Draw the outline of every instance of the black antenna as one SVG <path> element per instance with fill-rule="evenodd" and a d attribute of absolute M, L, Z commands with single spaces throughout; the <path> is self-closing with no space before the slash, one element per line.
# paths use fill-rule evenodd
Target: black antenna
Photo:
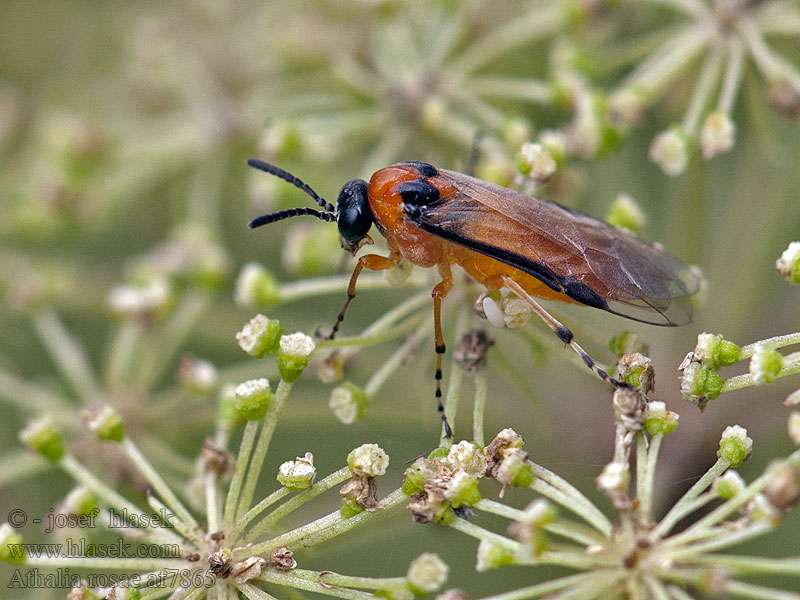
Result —
<path fill-rule="evenodd" d="M 334 206 L 316 194 L 312 188 L 295 176 L 280 168 L 257 159 L 249 158 L 247 161 L 248 166 L 261 170 L 280 178 L 300 189 L 315 200 L 315 202 L 327 212 L 333 213 L 335 210 Z M 261 218 L 252 220 L 249 227 L 256 227 L 270 221 L 254 225 L 252 224 Z M 279 218 L 286 218 L 297 215 L 291 214 Z M 316 211 L 297 214 L 314 214 Z M 275 213 L 276 215 L 282 213 Z"/>
<path fill-rule="evenodd" d="M 255 228 L 288 218 L 304 215 L 308 215 L 316 217 L 327 222 L 333 222 L 337 219 L 333 212 L 321 212 L 311 208 L 301 207 L 288 209 L 265 215 L 255 218 L 248 223 L 249 228 Z"/>

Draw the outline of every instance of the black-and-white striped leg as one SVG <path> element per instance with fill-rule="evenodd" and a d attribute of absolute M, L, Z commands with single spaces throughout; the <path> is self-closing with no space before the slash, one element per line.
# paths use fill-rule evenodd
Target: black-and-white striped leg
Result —
<path fill-rule="evenodd" d="M 616 388 L 629 386 L 608 375 L 575 340 L 572 332 L 549 313 L 511 277 L 504 275 L 502 277 L 504 285 L 525 301 L 555 334 L 563 342 L 571 347 L 588 367 L 601 379 Z"/>

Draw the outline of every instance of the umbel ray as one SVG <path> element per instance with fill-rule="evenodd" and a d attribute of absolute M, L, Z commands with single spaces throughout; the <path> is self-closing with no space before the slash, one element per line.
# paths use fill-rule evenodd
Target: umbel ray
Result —
<path fill-rule="evenodd" d="M 328 337 L 333 340 L 356 293 L 357 278 L 364 269 L 378 271 L 392 268 L 403 258 L 420 267 L 437 267 L 441 279 L 432 289 L 436 361 L 436 401 L 448 437 L 453 436 L 441 402 L 442 357 L 446 350 L 441 327 L 441 304 L 453 285 L 451 265 L 460 265 L 470 277 L 491 291 L 506 287 L 524 300 L 564 344 L 568 344 L 600 378 L 616 387 L 622 384 L 602 370 L 574 339 L 571 331 L 546 311 L 534 298 L 589 305 L 632 320 L 663 326 L 683 325 L 691 321 L 691 296 L 699 290 L 699 279 L 688 266 L 662 249 L 578 211 L 543 200 L 466 175 L 414 161 L 395 164 L 374 173 L 369 182 L 356 178 L 343 185 L 334 206 L 319 196 L 312 188 L 285 170 L 256 159 L 249 159 L 247 164 L 289 182 L 313 198 L 321 210 L 303 207 L 284 210 L 254 218 L 248 225 L 253 228 L 304 214 L 337 224 L 342 247 L 354 255 L 364 243 L 371 242 L 368 233 L 373 223 L 386 240 L 390 255 L 367 254 L 359 257 L 349 282 L 346 300 Z"/>

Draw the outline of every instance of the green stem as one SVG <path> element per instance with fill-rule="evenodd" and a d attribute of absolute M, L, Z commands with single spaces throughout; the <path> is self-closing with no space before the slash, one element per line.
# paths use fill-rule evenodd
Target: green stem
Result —
<path fill-rule="evenodd" d="M 253 450 L 248 472 L 245 478 L 239 499 L 236 514 L 236 520 L 242 517 L 251 507 L 256 487 L 276 424 L 293 385 L 281 380 L 278 385 L 275 395 L 262 421 L 262 429 Z"/>
<path fill-rule="evenodd" d="M 685 509 L 689 503 L 712 484 L 714 480 L 725 472 L 730 466 L 730 462 L 721 458 L 719 458 L 694 485 L 677 501 L 666 515 L 661 520 L 652 533 L 654 539 L 660 537 L 667 535 L 674 525 L 687 514 Z"/>
<path fill-rule="evenodd" d="M 783 357 L 781 370 L 774 377 L 779 378 L 800 372 L 800 352 L 796 352 Z M 750 373 L 744 374 L 732 377 L 726 380 L 722 388 L 721 393 L 735 390 L 754 385 Z"/>
<path fill-rule="evenodd" d="M 683 128 L 689 136 L 694 136 L 700 121 L 701 115 L 707 105 L 713 90 L 719 78 L 724 52 L 724 46 L 714 46 L 705 61 L 698 77 L 686 112 L 683 121 Z"/>
<path fill-rule="evenodd" d="M 590 572 L 571 575 L 531 586 L 511 591 L 482 598 L 481 600 L 527 600 L 531 598 L 538 598 L 546 595 L 550 595 L 569 588 L 582 584 L 590 584 L 595 583 L 602 579 L 601 572 Z M 618 573 L 614 575 L 614 582 L 623 577 L 622 573 Z"/>
<path fill-rule="evenodd" d="M 253 555 L 262 555 L 267 556 L 275 548 L 279 546 L 287 546 L 291 548 L 306 548 L 326 541 L 356 527 L 366 520 L 376 517 L 408 499 L 409 498 L 399 489 L 391 493 L 380 502 L 384 509 L 377 512 L 365 511 L 350 518 L 343 518 L 338 510 L 312 522 L 269 540 L 249 546 L 233 552 L 233 560 L 238 561 Z"/>
<path fill-rule="evenodd" d="M 448 387 L 445 394 L 444 403 L 444 412 L 455 436 L 458 407 L 461 393 L 464 371 L 460 364 L 456 361 L 454 357 L 450 358 L 450 367 L 448 379 Z M 468 309 L 463 306 L 457 313 L 453 330 L 453 339 L 452 346 L 453 349 L 466 332 L 469 318 Z M 452 443 L 453 439 L 446 435 L 445 427 L 443 422 L 440 434 L 440 447 L 449 447 Z"/>
<path fill-rule="evenodd" d="M 320 481 L 314 483 L 312 487 L 299 493 L 278 507 L 253 526 L 251 530 L 247 532 L 246 541 L 251 542 L 263 533 L 267 531 L 283 518 L 310 500 L 349 478 L 351 474 L 349 467 L 343 467 Z M 260 504 L 250 510 L 248 514 L 259 508 Z M 241 520 L 249 521 L 247 514 Z"/>
<path fill-rule="evenodd" d="M 483 434 L 484 426 L 484 416 L 488 391 L 488 381 L 485 371 L 482 369 L 475 374 L 475 394 L 473 412 L 473 441 L 477 446 L 484 447 L 484 438 Z"/>
<path fill-rule="evenodd" d="M 293 571 L 287 572 L 279 572 L 271 570 L 265 570 L 258 576 L 258 580 L 277 585 L 292 587 L 294 588 L 340 598 L 347 600 L 374 600 L 375 596 L 373 594 L 366 592 L 337 587 L 328 587 L 319 582 L 319 580 L 314 581 L 302 576 L 296 575 Z"/>
<path fill-rule="evenodd" d="M 47 310 L 33 315 L 33 325 L 49 356 L 70 386 L 85 406 L 93 405 L 102 395 L 91 366 L 90 360 L 83 345 L 68 331 L 56 313 L 52 310 Z"/>
<path fill-rule="evenodd" d="M 650 446 L 646 453 L 645 464 L 642 475 L 642 481 L 640 486 L 639 475 L 637 472 L 637 496 L 641 503 L 642 509 L 648 517 L 648 520 L 652 520 L 653 500 L 655 481 L 655 472 L 660 446 L 664 436 L 664 433 L 658 433 L 650 439 Z M 644 434 L 640 434 L 640 438 L 644 439 Z M 639 462 L 637 457 L 637 471 Z"/>
<path fill-rule="evenodd" d="M 742 68 L 744 61 L 744 45 L 739 37 L 731 37 L 728 41 L 727 51 L 728 55 L 728 59 L 725 72 L 723 78 L 721 90 L 717 106 L 717 110 L 727 113 L 732 111 L 736 95 L 738 93 L 741 83 Z"/>
<path fill-rule="evenodd" d="M 259 425 L 258 421 L 248 420 L 245 425 L 228 492 L 223 513 L 223 526 L 227 529 L 234 523 L 237 503 L 239 499 L 242 484 L 245 475 L 248 462 L 255 438 L 255 435 Z"/>
<path fill-rule="evenodd" d="M 414 333 L 405 340 L 397 349 L 380 367 L 372 376 L 364 387 L 364 391 L 369 398 L 373 397 L 379 390 L 390 376 L 400 367 L 407 356 L 416 349 L 423 339 L 428 336 L 432 327 L 432 322 L 426 318 L 421 326 L 419 326 Z"/>

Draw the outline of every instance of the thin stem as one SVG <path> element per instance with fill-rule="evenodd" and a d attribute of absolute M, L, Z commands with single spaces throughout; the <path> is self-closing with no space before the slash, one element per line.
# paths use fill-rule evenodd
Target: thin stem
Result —
<path fill-rule="evenodd" d="M 699 124 L 701 115 L 708 104 L 711 94 L 719 78 L 725 49 L 721 46 L 715 46 L 705 61 L 698 77 L 686 112 L 682 123 L 684 131 L 693 136 Z"/>
<path fill-rule="evenodd" d="M 273 399 L 262 421 L 262 429 L 253 450 L 248 472 L 245 478 L 239 499 L 236 514 L 236 520 L 242 517 L 251 507 L 256 487 L 276 424 L 293 385 L 281 380 L 278 385 Z"/>
<path fill-rule="evenodd" d="M 226 529 L 234 523 L 236 508 L 245 474 L 247 465 L 253 445 L 255 439 L 255 435 L 259 425 L 258 421 L 248 420 L 245 425 L 228 492 L 223 513 L 223 525 Z"/>
<path fill-rule="evenodd" d="M 104 502 L 110 507 L 127 516 L 129 523 L 152 523 L 151 517 L 134 504 L 105 484 L 89 471 L 73 456 L 66 453 L 58 464 L 77 481 L 86 487 L 99 499 Z M 150 535 L 157 539 L 159 538 L 170 543 L 181 542 L 181 538 L 165 528 L 149 526 L 143 529 Z"/>
<path fill-rule="evenodd" d="M 494 595 L 482 598 L 481 600 L 525 600 L 552 594 L 568 588 L 578 585 L 597 581 L 599 572 L 592 572 L 590 573 L 582 573 L 559 578 L 549 581 L 524 588 L 520 588 L 509 592 Z M 621 574 L 616 574 L 615 580 L 621 577 Z"/>
<path fill-rule="evenodd" d="M 748 540 L 762 535 L 775 529 L 776 525 L 766 518 L 752 524 L 741 530 L 728 532 L 717 535 L 712 539 L 701 543 L 691 544 L 685 546 L 681 548 L 670 548 L 669 555 L 671 559 L 680 560 L 692 560 L 695 556 L 702 555 L 706 555 L 716 550 L 740 544 Z"/>
<path fill-rule="evenodd" d="M 751 21 L 741 20 L 738 25 L 740 31 L 755 63 L 764 76 L 769 81 L 784 81 L 794 88 L 796 92 L 800 92 L 800 72 L 787 60 L 782 56 L 778 54 L 766 43 L 757 27 Z"/>
<path fill-rule="evenodd" d="M 245 527 L 257 516 L 262 512 L 292 492 L 293 491 L 288 488 L 282 486 L 264 498 L 240 518 L 236 520 L 234 527 L 228 536 L 230 546 L 235 544 Z"/>
<path fill-rule="evenodd" d="M 787 558 L 777 558 L 757 556 L 709 554 L 693 557 L 692 562 L 711 566 L 716 565 L 723 566 L 733 574 L 740 575 L 781 575 L 800 576 L 800 558 L 793 557 Z"/>
<path fill-rule="evenodd" d="M 7 371 L 0 369 L 0 396 L 27 414 L 35 411 L 38 414 L 48 413 L 54 416 L 74 416 L 75 406 L 62 397 L 40 385 L 26 381 Z"/>
<path fill-rule="evenodd" d="M 248 583 L 237 584 L 237 587 L 244 596 L 249 600 L 277 600 L 275 597 L 269 594 L 262 589 Z"/>
<path fill-rule="evenodd" d="M 730 466 L 730 462 L 719 457 L 718 459 L 706 472 L 673 506 L 661 520 L 652 533 L 654 538 L 662 537 L 666 535 L 678 521 L 686 515 L 685 509 L 690 501 L 691 501 L 710 486 L 716 478 L 723 474 Z"/>
<path fill-rule="evenodd" d="M 332 340 L 321 340 L 316 343 L 317 349 L 341 347 L 363 347 L 372 346 L 383 343 L 402 336 L 406 334 L 417 326 L 423 318 L 429 318 L 427 314 L 419 313 L 392 327 L 387 328 L 370 335 L 346 336 L 338 337 Z"/>
<path fill-rule="evenodd" d="M 749 344 L 741 347 L 740 360 L 743 360 L 752 356 L 756 348 L 760 347 L 764 347 L 773 349 L 777 349 L 796 344 L 800 344 L 800 332 L 796 332 L 794 333 L 777 336 Z"/>
<path fill-rule="evenodd" d="M 417 328 L 415 332 L 404 341 L 397 349 L 380 367 L 372 376 L 364 387 L 364 391 L 369 398 L 373 397 L 379 390 L 390 376 L 398 369 L 409 354 L 414 351 L 424 338 L 428 336 L 432 327 L 432 322 L 426 318 L 422 325 Z"/>
<path fill-rule="evenodd" d="M 201 316 L 207 309 L 210 304 L 211 299 L 208 293 L 196 291 L 189 291 L 184 296 L 171 316 L 153 338 L 149 339 L 143 350 L 143 359 L 134 378 L 136 388 L 145 391 L 149 390 L 156 384 L 163 374 L 172 364 L 173 359 Z"/>
<path fill-rule="evenodd" d="M 92 368 L 90 360 L 83 345 L 68 331 L 56 313 L 52 310 L 47 310 L 34 315 L 33 320 L 34 327 L 49 356 L 70 386 L 85 405 L 92 405 L 96 399 L 102 396 Z"/>
<path fill-rule="evenodd" d="M 531 462 L 533 474 L 536 478 L 530 488 L 545 495 L 553 494 L 548 496 L 561 503 L 566 502 L 563 506 L 573 511 L 607 537 L 611 535 L 612 524 L 604 514 L 598 509 L 579 491 L 565 480 L 542 466 Z M 550 487 L 544 487 L 539 483 L 547 483 Z M 560 493 L 552 494 L 552 489 Z"/>
<path fill-rule="evenodd" d="M 650 439 L 650 446 L 646 454 L 645 466 L 643 474 L 643 480 L 640 487 L 637 473 L 637 497 L 640 501 L 642 506 L 642 510 L 648 515 L 648 519 L 652 519 L 654 487 L 655 481 L 655 472 L 660 446 L 664 436 L 664 433 L 658 433 Z M 642 433 L 640 437 L 644 437 Z"/>
<path fill-rule="evenodd" d="M 552 84 L 546 81 L 491 75 L 483 75 L 470 78 L 464 82 L 463 88 L 473 93 L 482 96 L 496 96 L 511 99 L 527 100 L 543 104 L 551 104 L 555 98 Z"/>
<path fill-rule="evenodd" d="M 507 24 L 494 29 L 488 34 L 469 45 L 463 53 L 449 65 L 447 72 L 457 78 L 476 71 L 502 54 L 518 46 L 552 34 L 559 31 L 566 21 L 566 13 L 560 5 L 556 4 L 537 10 L 532 10 L 522 17 L 513 19 Z"/>
<path fill-rule="evenodd" d="M 484 416 L 488 391 L 488 380 L 484 369 L 480 369 L 475 375 L 475 394 L 473 412 L 473 442 L 480 447 L 484 447 L 484 437 L 483 433 L 484 427 Z"/>
<path fill-rule="evenodd" d="M 208 523 L 208 531 L 216 533 L 220 528 L 222 517 L 220 507 L 219 486 L 218 488 L 217 474 L 212 471 L 207 471 L 204 475 L 204 486 L 206 509 L 206 516 Z"/>
<path fill-rule="evenodd" d="M 403 502 L 407 501 L 407 497 L 399 488 L 380 501 L 384 509 L 378 512 L 365 511 L 349 518 L 343 518 L 338 510 L 312 522 L 269 540 L 249 546 L 233 552 L 233 560 L 237 561 L 253 555 L 267 555 L 276 547 L 284 545 L 291 548 L 308 547 L 324 542 L 356 527 L 366 520 L 376 517 Z"/>
<path fill-rule="evenodd" d="M 448 387 L 445 394 L 444 403 L 445 414 L 453 432 L 456 432 L 456 423 L 464 371 L 460 364 L 456 361 L 454 357 L 450 358 L 450 367 L 448 379 Z M 466 332 L 469 318 L 468 310 L 465 306 L 458 310 L 453 329 L 453 341 L 451 347 L 455 347 L 457 343 L 463 336 Z M 447 436 L 444 424 L 442 424 L 440 435 L 440 447 L 447 447 L 452 444 L 452 438 Z"/>
<path fill-rule="evenodd" d="M 163 568 L 170 569 L 194 569 L 197 565 L 182 559 L 171 559 L 162 557 L 152 558 L 122 558 L 53 556 L 26 556 L 25 566 L 42 567 L 66 567 L 83 568 L 91 570 L 104 569 L 110 569 L 122 571 L 155 571 Z"/>
<path fill-rule="evenodd" d="M 717 106 L 718 110 L 727 113 L 732 111 L 736 95 L 739 90 L 741 82 L 742 69 L 744 61 L 744 45 L 739 37 L 731 37 L 728 41 L 727 49 L 728 57 Z"/>
<path fill-rule="evenodd" d="M 53 465 L 38 455 L 34 455 L 29 452 L 20 450 L 21 451 L 13 451 L 0 458 L 0 487 L 5 487 L 12 483 L 17 483 L 21 480 L 36 474 L 53 468 Z"/>
<path fill-rule="evenodd" d="M 775 375 L 775 379 L 800 372 L 800 352 L 796 352 L 783 357 L 781 370 Z M 722 388 L 721 393 L 735 390 L 754 385 L 752 381 L 752 377 L 750 373 L 744 374 L 732 377 L 726 380 Z"/>
<path fill-rule="evenodd" d="M 351 474 L 349 467 L 343 467 L 320 481 L 314 483 L 312 487 L 299 493 L 278 507 L 260 521 L 247 533 L 246 540 L 251 541 L 272 527 L 284 517 L 310 500 L 349 478 Z M 260 505 L 256 505 L 248 514 L 258 509 Z M 241 520 L 249 521 L 247 513 Z"/>
<path fill-rule="evenodd" d="M 269 570 L 265 570 L 258 576 L 258 580 L 282 586 L 286 586 L 330 596 L 341 598 L 348 600 L 374 600 L 375 596 L 371 593 L 339 587 L 328 587 L 317 580 L 316 581 L 297 575 L 293 572 L 280 572 Z"/>
<path fill-rule="evenodd" d="M 279 296 L 282 302 L 290 302 L 315 296 L 331 294 L 342 294 L 349 282 L 350 275 L 337 275 L 324 277 L 304 279 L 300 281 L 282 284 L 279 289 Z M 364 291 L 378 289 L 395 288 L 396 286 L 391 285 L 383 275 L 376 275 L 367 273 L 359 277 L 358 284 L 358 291 Z M 411 277 L 406 282 L 404 286 L 418 287 L 427 286 L 427 280 L 422 273 L 412 273 Z M 430 294 L 425 294 L 426 300 Z"/>
<path fill-rule="evenodd" d="M 125 320 L 120 324 L 108 353 L 108 360 L 105 371 L 105 378 L 106 386 L 111 390 L 116 390 L 129 381 L 130 371 L 141 348 L 144 330 L 141 324 L 133 320 Z"/>
<path fill-rule="evenodd" d="M 163 499 L 167 505 L 192 533 L 191 538 L 196 544 L 203 541 L 195 530 L 199 530 L 199 525 L 191 514 L 159 474 L 147 460 L 136 445 L 129 437 L 125 437 L 119 445 L 122 449 L 153 488 Z"/>
<path fill-rule="evenodd" d="M 709 15 L 708 6 L 699 0 L 638 0 L 635 2 L 647 3 L 665 6 L 685 13 L 690 16 L 697 17 L 705 17 Z"/>
<path fill-rule="evenodd" d="M 448 526 L 477 539 L 483 541 L 487 541 L 504 546 L 515 554 L 517 554 L 521 546 L 519 542 L 495 533 L 488 530 L 462 518 L 456 517 Z"/>
<path fill-rule="evenodd" d="M 296 569 L 291 572 L 299 577 L 311 581 L 324 581 L 324 584 L 338 586 L 344 586 L 354 588 L 376 590 L 387 590 L 407 587 L 407 581 L 405 577 L 380 578 L 367 577 L 349 576 L 331 572 L 322 572 L 300 569 Z"/>

